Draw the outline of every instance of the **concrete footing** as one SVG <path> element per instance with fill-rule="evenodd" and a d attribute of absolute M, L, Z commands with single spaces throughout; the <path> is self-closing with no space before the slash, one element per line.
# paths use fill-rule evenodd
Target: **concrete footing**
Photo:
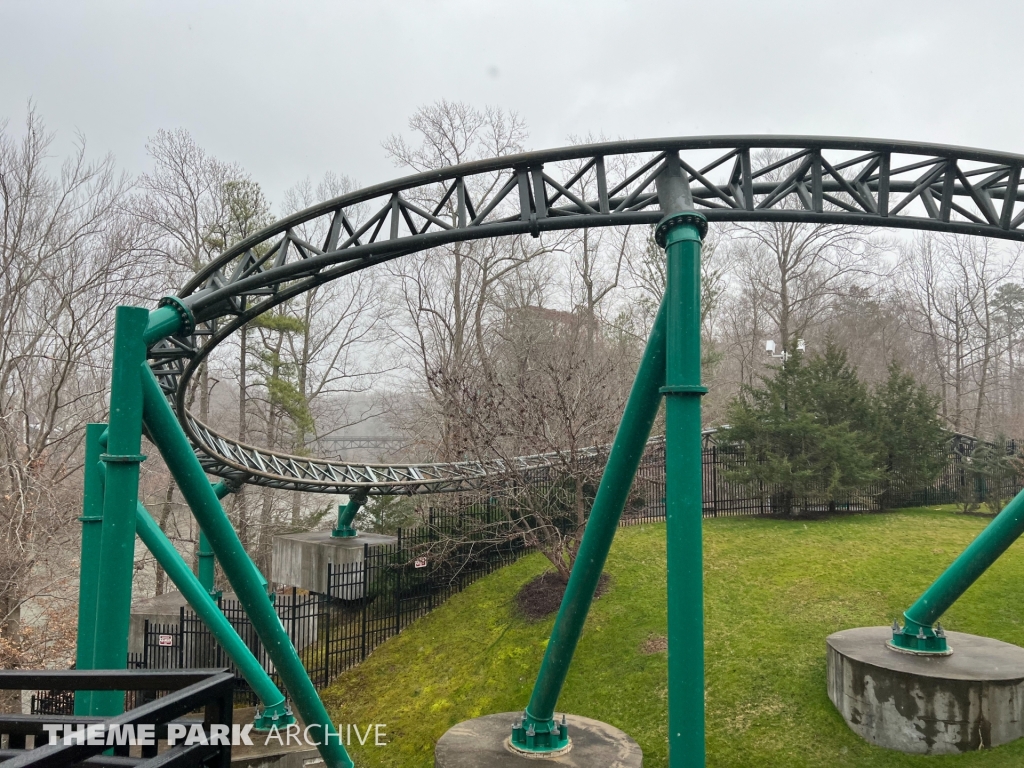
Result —
<path fill-rule="evenodd" d="M 147 620 L 153 630 L 153 625 L 170 628 L 175 634 L 173 647 L 177 648 L 181 609 L 190 610 L 188 603 L 180 592 L 170 591 L 154 597 L 135 601 L 132 606 L 130 618 L 129 643 L 129 653 L 143 654 L 145 650 L 145 627 Z M 238 597 L 232 592 L 225 592 L 222 598 L 227 602 L 236 601 Z"/>
<path fill-rule="evenodd" d="M 927 754 L 954 754 L 998 746 L 1024 736 L 1024 648 L 992 639 L 954 632 L 946 632 L 953 652 L 950 656 L 925 656 L 895 651 L 886 645 L 893 631 L 888 627 L 869 627 L 842 631 L 827 637 L 828 695 L 851 728 L 872 744 L 908 753 Z"/>
<path fill-rule="evenodd" d="M 359 600 L 366 595 L 367 585 L 363 583 L 362 563 L 364 556 L 364 545 L 395 544 L 397 537 L 362 532 L 353 537 L 332 537 L 330 531 L 312 531 L 273 537 L 271 579 L 274 583 L 298 587 L 315 593 L 326 594 L 346 600 Z M 328 564 L 334 568 L 333 584 L 328 585 Z"/>
<path fill-rule="evenodd" d="M 557 757 L 527 756 L 511 752 L 507 745 L 513 723 L 522 717 L 521 711 L 484 716 L 452 726 L 438 741 L 435 750 L 435 768 L 521 768 L 549 765 L 579 768 L 640 768 L 643 762 L 641 749 L 634 740 L 620 730 L 604 723 L 584 717 L 567 715 L 571 746 L 568 752 Z"/>

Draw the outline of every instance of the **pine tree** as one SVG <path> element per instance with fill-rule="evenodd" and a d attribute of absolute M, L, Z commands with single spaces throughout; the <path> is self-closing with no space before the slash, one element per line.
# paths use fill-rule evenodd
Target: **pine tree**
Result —
<path fill-rule="evenodd" d="M 808 498 L 819 497 L 834 511 L 836 501 L 852 491 L 865 487 L 882 476 L 878 464 L 879 448 L 869 394 L 849 363 L 845 352 L 829 339 L 823 354 L 806 362 L 799 353 L 791 355 L 773 376 L 762 378 L 761 387 L 746 387 L 730 406 L 728 440 L 745 445 L 744 460 L 735 462 L 730 473 L 733 479 L 770 489 L 773 510 L 791 517 Z"/>
<path fill-rule="evenodd" d="M 876 428 L 882 453 L 881 459 L 886 472 L 889 495 L 896 488 L 915 490 L 927 488 L 933 483 L 947 463 L 946 448 L 950 435 L 944 427 L 939 412 L 939 400 L 901 368 L 898 363 L 894 362 L 889 367 L 887 380 L 876 389 L 874 401 Z"/>

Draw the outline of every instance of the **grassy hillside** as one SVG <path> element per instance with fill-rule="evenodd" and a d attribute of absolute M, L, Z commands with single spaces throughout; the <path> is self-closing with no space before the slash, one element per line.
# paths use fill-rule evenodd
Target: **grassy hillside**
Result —
<path fill-rule="evenodd" d="M 855 516 L 826 521 L 790 522 L 761 519 L 718 519 L 705 523 L 707 715 L 708 766 L 746 768 L 752 765 L 846 767 L 947 766 L 1008 767 L 1024 765 L 1024 740 L 994 750 L 955 757 L 912 757 L 868 746 L 849 730 L 826 697 L 824 637 L 841 628 L 891 623 L 987 523 L 986 519 L 953 515 L 949 510 L 908 510 L 890 514 Z M 531 623 L 514 615 L 513 598 L 519 587 L 546 568 L 542 557 L 532 556 L 479 582 L 381 647 L 324 693 L 331 713 L 342 723 L 387 723 L 389 746 L 353 748 L 358 766 L 432 767 L 433 742 L 452 724 L 483 714 L 522 709 L 528 700 L 553 619 Z M 648 640 L 666 635 L 664 525 L 620 529 L 606 569 L 613 579 L 610 591 L 595 603 L 558 708 L 608 722 L 626 731 L 641 744 L 648 768 L 666 766 L 666 659 Z M 1024 544 L 1013 546 L 942 621 L 945 627 L 1024 645 Z"/>

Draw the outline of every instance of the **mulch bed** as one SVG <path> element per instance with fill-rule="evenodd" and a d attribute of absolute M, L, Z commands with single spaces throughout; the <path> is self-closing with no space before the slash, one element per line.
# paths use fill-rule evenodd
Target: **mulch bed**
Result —
<path fill-rule="evenodd" d="M 666 637 L 651 634 L 640 647 L 640 652 L 645 655 L 652 655 L 667 651 L 668 647 L 668 641 Z"/>
<path fill-rule="evenodd" d="M 557 611 L 560 606 L 566 586 L 557 573 L 553 571 L 548 571 L 533 579 L 520 589 L 515 598 L 515 603 L 519 614 L 530 620 L 538 620 L 546 617 Z M 601 573 L 595 595 L 595 600 L 606 592 L 610 585 L 610 576 L 606 573 Z"/>

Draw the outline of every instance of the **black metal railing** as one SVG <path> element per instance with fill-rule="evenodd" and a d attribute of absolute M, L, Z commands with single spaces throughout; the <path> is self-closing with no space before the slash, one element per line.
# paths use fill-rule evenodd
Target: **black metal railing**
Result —
<path fill-rule="evenodd" d="M 349 563 L 328 564 L 327 594 L 307 594 L 294 589 L 276 595 L 276 611 L 316 686 L 327 686 L 337 675 L 365 659 L 376 647 L 483 576 L 518 559 L 529 550 L 517 520 L 523 516 L 521 488 L 483 490 L 434 499 L 440 504 L 425 511 L 424 524 L 412 529 L 398 529 L 395 543 L 363 546 Z M 887 508 L 979 500 L 994 490 L 980 482 L 969 461 L 977 442 L 959 434 L 950 441 L 947 464 L 936 480 L 926 488 L 906 488 L 894 482 L 878 483 L 831 500 L 811 494 L 789 502 L 798 513 L 874 511 Z M 197 667 L 228 667 L 235 675 L 236 703 L 256 704 L 256 697 L 198 616 L 184 607 L 176 624 L 146 624 L 143 653 L 130 655 L 129 666 L 151 669 L 189 669 Z M 778 489 L 739 482 L 733 469 L 745 460 L 742 446 L 717 443 L 712 432 L 705 435 L 703 457 L 704 517 L 776 515 Z M 665 450 L 663 441 L 652 441 L 647 447 L 620 523 L 626 525 L 665 520 Z M 573 507 L 575 500 L 566 498 L 567 483 L 554 467 L 532 469 L 516 481 L 529 486 L 533 498 Z M 269 674 L 277 681 L 276 671 L 240 604 L 221 599 L 219 607 Z M 73 704 L 46 691 L 33 696 L 33 712 L 70 712 Z M 604 461 L 600 456 L 584 481 L 575 485 L 588 511 Z M 1021 489 L 1017 477 L 1002 478 L 995 494 L 1008 498 Z M 565 516 L 566 525 L 576 524 L 572 515 Z M 558 524 L 557 514 L 548 516 Z"/>
<path fill-rule="evenodd" d="M 195 669 L 191 670 L 138 670 L 0 671 L 0 690 L 16 691 L 37 690 L 73 695 L 75 691 L 105 691 L 149 692 L 148 700 L 118 716 L 104 718 L 51 713 L 22 714 L 0 714 L 0 733 L 6 745 L 0 752 L 4 768 L 52 768 L 82 765 L 116 768 L 183 768 L 202 765 L 208 768 L 229 768 L 231 757 L 230 739 L 210 739 L 214 725 L 222 735 L 231 731 L 234 680 L 232 674 L 220 669 Z M 85 727 L 102 724 L 102 733 L 110 733 L 113 725 L 122 730 L 131 725 L 134 735 L 140 732 L 139 726 L 152 726 L 151 736 L 133 750 L 128 739 L 118 739 L 119 743 L 108 745 L 105 739 L 85 739 Z M 202 726 L 207 743 L 166 745 L 158 757 L 159 741 L 167 738 L 167 726 L 175 723 Z M 75 734 L 50 743 L 50 733 L 44 726 L 69 725 Z M 202 719 L 185 719 L 188 714 L 203 710 Z"/>

